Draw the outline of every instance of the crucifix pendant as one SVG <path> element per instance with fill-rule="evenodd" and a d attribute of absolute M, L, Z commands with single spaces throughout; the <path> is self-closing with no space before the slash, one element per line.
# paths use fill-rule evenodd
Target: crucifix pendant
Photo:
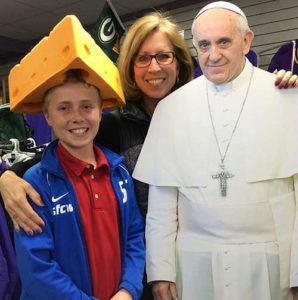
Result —
<path fill-rule="evenodd" d="M 226 197 L 227 195 L 227 179 L 234 177 L 234 174 L 232 174 L 225 170 L 225 167 L 223 163 L 221 164 L 220 165 L 221 171 L 218 173 L 212 176 L 213 179 L 219 179 L 221 195 L 222 197 Z"/>

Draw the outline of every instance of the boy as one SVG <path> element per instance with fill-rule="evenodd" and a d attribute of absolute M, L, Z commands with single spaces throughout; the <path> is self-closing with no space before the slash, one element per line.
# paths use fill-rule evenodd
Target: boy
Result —
<path fill-rule="evenodd" d="M 92 144 L 99 127 L 102 108 L 123 104 L 124 97 L 120 82 L 118 70 L 83 28 L 76 16 L 66 16 L 52 31 L 48 37 L 43 39 L 20 63 L 12 69 L 9 76 L 10 102 L 12 109 L 24 112 L 43 112 L 58 139 L 50 144 L 44 151 L 41 161 L 26 172 L 24 178 L 34 186 L 40 194 L 46 206 L 38 207 L 32 203 L 35 209 L 41 216 L 45 224 L 43 233 L 33 236 L 27 235 L 23 230 L 15 234 L 15 243 L 22 284 L 21 299 L 36 299 L 51 300 L 70 299 L 137 300 L 142 293 L 142 279 L 145 259 L 144 240 L 144 223 L 136 202 L 131 177 L 123 165 L 123 158 L 100 146 Z M 19 217 L 14 212 L 14 221 Z"/>
<path fill-rule="evenodd" d="M 122 165 L 122 158 L 106 149 L 93 144 L 93 139 L 98 131 L 101 113 L 102 102 L 99 89 L 84 82 L 80 76 L 81 70 L 71 70 L 66 73 L 65 82 L 50 89 L 45 95 L 43 109 L 46 119 L 58 138 L 46 148 L 41 162 L 27 171 L 24 177 L 37 189 L 45 203 L 45 208 L 34 207 L 44 219 L 45 227 L 42 234 L 30 237 L 23 231 L 15 235 L 16 249 L 23 287 L 21 299 L 95 299 L 137 299 L 140 294 L 144 262 L 144 250 L 143 237 L 144 225 L 134 197 L 132 182 L 127 170 Z"/>

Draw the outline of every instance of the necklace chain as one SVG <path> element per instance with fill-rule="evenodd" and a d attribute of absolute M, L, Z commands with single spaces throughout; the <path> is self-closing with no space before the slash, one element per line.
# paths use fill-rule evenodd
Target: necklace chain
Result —
<path fill-rule="evenodd" d="M 240 118 L 242 114 L 243 109 L 246 102 L 252 81 L 254 70 L 253 66 L 252 69 L 248 85 L 243 102 L 238 116 L 227 145 L 223 155 L 220 148 L 219 140 L 218 142 L 218 136 L 217 136 L 213 118 L 211 110 L 209 97 L 208 92 L 208 88 L 206 85 L 206 91 L 208 106 L 209 114 L 212 125 L 213 132 L 215 137 L 217 146 L 219 153 L 221 161 L 222 166 L 223 165 L 229 148 L 234 134 L 238 125 Z"/>

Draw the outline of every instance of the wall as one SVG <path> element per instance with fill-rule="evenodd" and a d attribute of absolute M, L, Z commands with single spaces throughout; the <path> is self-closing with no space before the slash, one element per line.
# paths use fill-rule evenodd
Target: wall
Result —
<path fill-rule="evenodd" d="M 294 39 L 298 39 L 298 0 L 234 0 L 232 2 L 240 7 L 247 16 L 250 27 L 255 32 L 255 37 L 251 48 L 258 54 L 258 59 L 259 67 L 266 70 L 267 69 L 272 57 L 281 45 L 290 42 Z M 196 13 L 204 6 L 212 1 L 198 1 L 198 4 L 192 5 L 177 9 L 171 10 L 170 13 L 184 32 L 184 36 L 189 46 L 192 56 L 196 57 L 196 52 L 192 44 L 192 38 L 190 28 Z M 127 29 L 131 22 L 126 22 L 125 25 Z"/>
<path fill-rule="evenodd" d="M 250 27 L 255 32 L 255 37 L 252 48 L 259 56 L 259 66 L 264 69 L 267 69 L 273 55 L 278 49 L 280 45 L 287 43 L 294 39 L 298 39 L 298 0 L 236 0 L 232 2 L 240 7 L 247 16 Z M 192 44 L 192 38 L 190 29 L 193 19 L 198 11 L 204 6 L 212 1 L 204 1 L 197 4 L 170 11 L 171 14 L 182 29 L 184 29 L 185 38 L 191 50 L 192 55 L 196 57 L 196 52 Z M 274 49 L 266 50 L 274 47 Z"/>

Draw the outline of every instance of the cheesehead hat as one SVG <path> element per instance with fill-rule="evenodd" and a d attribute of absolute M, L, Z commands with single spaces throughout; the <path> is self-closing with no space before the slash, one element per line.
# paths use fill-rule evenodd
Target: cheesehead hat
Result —
<path fill-rule="evenodd" d="M 103 101 L 103 108 L 113 108 L 125 104 L 125 99 L 120 80 L 118 69 L 102 50 L 95 42 L 88 32 L 85 31 L 77 17 L 73 16 L 67 16 L 55 26 L 48 36 L 43 38 L 21 61 L 20 63 L 13 67 L 9 74 L 9 83 L 10 105 L 11 110 L 19 112 L 42 113 L 43 98 L 47 90 L 64 82 L 66 70 L 74 69 L 81 69 L 83 78 L 88 84 L 93 85 L 99 89 L 101 97 Z"/>

